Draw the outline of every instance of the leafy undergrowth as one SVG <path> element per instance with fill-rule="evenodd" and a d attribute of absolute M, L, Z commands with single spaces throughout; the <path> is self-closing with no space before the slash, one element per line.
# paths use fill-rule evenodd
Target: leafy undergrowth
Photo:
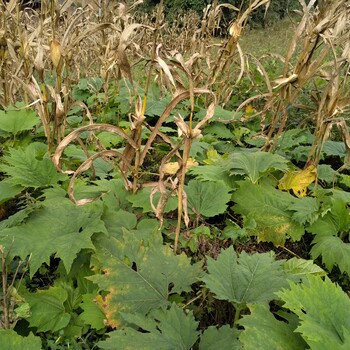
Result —
<path fill-rule="evenodd" d="M 212 72 L 206 76 L 195 63 L 197 53 L 187 61 L 178 53 L 161 58 L 160 45 L 143 60 L 151 66 L 149 75 L 140 77 L 139 82 L 147 81 L 144 90 L 134 85 L 126 52 L 131 34 L 141 24 L 131 23 L 122 8 L 113 25 L 101 23 L 92 25 L 94 29 L 118 28 L 118 57 L 99 78 L 80 78 L 73 84 L 61 67 L 68 69 L 68 55 L 51 43 L 52 78 L 41 76 L 43 86 L 27 81 L 24 96 L 0 109 L 0 139 L 2 143 L 0 163 L 0 231 L 1 279 L 0 344 L 5 349 L 183 349 L 207 350 L 214 349 L 346 349 L 350 347 L 349 289 L 350 259 L 350 170 L 350 137 L 345 113 L 349 103 L 346 77 L 340 75 L 350 62 L 345 56 L 338 57 L 339 46 L 333 50 L 334 60 L 321 65 L 306 36 L 303 54 L 287 61 L 287 67 L 295 61 L 298 72 L 277 80 L 273 90 L 267 76 L 275 77 L 280 65 L 266 65 L 254 59 L 256 66 L 246 72 L 240 83 L 226 90 L 214 79 L 211 86 L 206 80 L 212 76 L 223 78 L 218 72 L 225 69 L 232 56 L 225 56 L 230 45 L 221 48 L 222 62 L 205 62 Z M 311 14 L 305 3 L 298 33 L 322 17 L 324 13 Z M 265 104 L 252 102 L 261 97 L 264 74 L 269 93 Z M 114 80 L 107 76 L 115 64 L 120 68 Z M 319 55 L 326 60 L 329 56 L 329 47 Z M 232 26 L 231 48 L 237 44 Z M 313 64 L 304 66 L 304 53 Z M 324 30 L 315 40 L 319 42 L 328 31 Z M 36 101 L 32 107 L 27 103 L 29 96 Z M 245 22 L 244 17 L 238 17 L 236 24 Z M 161 26 L 157 21 L 154 39 Z M 304 109 L 303 98 L 311 105 Z M 150 77 L 157 68 L 154 82 Z M 341 33 L 344 28 L 330 28 Z M 314 28 L 307 35 L 317 35 Z M 32 65 L 37 70 L 39 58 Z M 94 36 L 91 27 L 86 34 Z M 320 22 L 335 25 L 336 21 Z M 81 43 L 74 35 L 73 42 Z M 291 51 L 295 50 L 296 36 Z M 53 88 L 50 79 L 56 79 Z"/>
<path fill-rule="evenodd" d="M 70 180 L 69 175 L 57 172 L 47 153 L 47 147 L 34 132 L 16 126 L 8 127 L 7 132 L 13 135 L 20 133 L 14 148 L 12 137 L 4 138 L 6 146 L 0 167 L 3 174 L 1 197 L 4 218 L 0 224 L 3 271 L 8 281 L 7 292 L 10 297 L 9 316 L 12 333 L 2 330 L 0 336 L 3 343 L 10 342 L 12 350 L 24 346 L 31 349 L 72 347 L 79 349 L 95 348 L 106 349 L 213 349 L 219 346 L 225 349 L 269 349 L 281 347 L 291 349 L 347 347 L 350 327 L 346 311 L 349 303 L 348 296 L 338 285 L 330 281 L 327 274 L 347 291 L 349 287 L 346 276 L 350 273 L 350 250 L 348 240 L 350 222 L 349 211 L 348 175 L 336 172 L 326 160 L 336 157 L 341 161 L 347 154 L 342 142 L 329 141 L 324 147 L 323 164 L 299 170 L 292 164 L 295 147 L 304 147 L 305 154 L 312 145 L 312 138 L 307 131 L 295 129 L 286 131 L 280 154 L 264 152 L 249 146 L 252 130 L 237 143 L 235 134 L 240 126 L 231 130 L 213 122 L 209 127 L 211 131 L 216 127 L 215 143 L 206 136 L 193 143 L 191 154 L 197 161 L 188 171 L 185 188 L 188 220 L 187 227 L 182 223 L 179 243 L 181 254 L 174 255 L 173 248 L 175 236 L 177 200 L 175 192 L 169 194 L 160 226 L 153 209 L 160 197 L 159 192 L 153 195 L 151 187 L 140 188 L 135 195 L 127 190 L 108 158 L 98 158 L 94 163 L 95 177 L 79 177 L 73 189 L 76 200 L 100 198 L 93 202 L 77 206 L 67 196 Z M 82 158 L 78 145 L 70 144 L 62 160 L 71 167 Z M 228 135 L 234 152 L 221 153 L 216 150 L 215 145 L 227 144 Z M 20 111 L 12 114 L 20 120 L 26 120 L 28 112 Z M 108 144 L 116 141 L 113 134 L 103 136 L 103 142 Z M 170 125 L 167 131 L 171 136 L 174 131 Z M 16 212 L 6 214 L 6 207 Z M 155 144 L 160 153 L 162 144 Z M 32 127 L 38 122 L 33 117 Z M 288 135 L 300 135 L 292 139 Z"/>

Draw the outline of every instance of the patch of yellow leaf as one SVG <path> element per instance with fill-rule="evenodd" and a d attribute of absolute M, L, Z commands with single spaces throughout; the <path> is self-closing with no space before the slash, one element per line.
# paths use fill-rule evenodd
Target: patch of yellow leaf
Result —
<path fill-rule="evenodd" d="M 292 171 L 288 172 L 280 179 L 278 187 L 281 190 L 292 190 L 294 194 L 298 197 L 302 197 L 306 196 L 307 187 L 316 180 L 317 176 L 317 167 L 313 164 L 309 164 L 304 170 Z"/>
<path fill-rule="evenodd" d="M 255 114 L 256 112 L 257 114 L 257 110 L 250 104 L 248 104 L 245 109 L 245 113 L 244 118 L 248 118 Z"/>
<path fill-rule="evenodd" d="M 178 162 L 168 162 L 170 163 L 166 163 L 163 169 L 164 173 L 169 175 L 173 175 L 177 173 L 179 169 L 179 165 Z M 186 171 L 192 167 L 194 166 L 198 166 L 199 164 L 192 158 L 188 158 L 188 160 L 186 166 Z"/>

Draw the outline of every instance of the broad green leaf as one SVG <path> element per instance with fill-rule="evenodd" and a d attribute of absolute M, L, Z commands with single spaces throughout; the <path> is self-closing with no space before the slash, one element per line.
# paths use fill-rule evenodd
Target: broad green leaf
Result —
<path fill-rule="evenodd" d="M 40 290 L 34 293 L 29 293 L 24 294 L 25 300 L 29 303 L 31 310 L 31 315 L 28 319 L 31 327 L 36 327 L 38 332 L 57 331 L 67 326 L 71 317 L 65 310 L 64 303 L 68 299 L 68 294 L 64 288 L 60 287 L 51 287 L 46 290 Z"/>
<path fill-rule="evenodd" d="M 236 151 L 230 156 L 229 161 L 227 165 L 227 169 L 233 174 L 247 175 L 252 183 L 256 184 L 260 178 L 270 172 L 277 170 L 287 170 L 287 159 L 286 159 L 279 155 L 266 152 L 262 152 L 256 151 L 257 152 L 243 151 Z"/>
<path fill-rule="evenodd" d="M 142 208 L 143 212 L 144 213 L 153 212 L 152 206 L 151 205 L 150 200 L 152 189 L 151 187 L 147 187 L 140 190 L 135 194 L 131 194 L 127 195 L 127 198 L 129 202 L 131 202 L 133 207 Z M 164 212 L 168 212 L 176 209 L 177 207 L 177 198 L 175 197 L 170 196 L 165 207 Z M 160 198 L 160 192 L 158 192 L 154 195 L 153 199 L 153 203 L 156 208 L 158 202 Z"/>
<path fill-rule="evenodd" d="M 157 99 L 152 99 L 147 101 L 147 106 L 145 114 L 148 116 L 161 116 L 164 111 L 167 107 L 170 102 L 170 99 L 166 97 L 165 98 Z"/>
<path fill-rule="evenodd" d="M 192 213 L 206 217 L 212 217 L 221 214 L 225 212 L 227 208 L 227 203 L 231 200 L 230 189 L 222 182 L 203 182 L 196 179 L 195 180 L 191 180 L 185 188 L 185 191 L 187 195 L 188 207 Z"/>
<path fill-rule="evenodd" d="M 339 174 L 339 182 L 346 186 L 346 187 L 350 188 L 350 175 L 343 174 Z"/>
<path fill-rule="evenodd" d="M 173 303 L 169 309 L 164 308 L 153 310 L 147 317 L 135 314 L 122 314 L 127 322 L 134 325 L 136 327 L 124 327 L 119 330 L 109 333 L 109 338 L 97 344 L 101 349 L 126 350 L 133 350 L 137 349 L 148 350 L 190 350 L 197 340 L 199 332 L 197 330 L 198 323 L 194 318 L 192 313 L 186 314 Z M 140 328 L 143 332 L 135 330 Z"/>
<path fill-rule="evenodd" d="M 318 276 L 309 275 L 307 278 L 307 283 L 299 284 L 290 283 L 290 289 L 284 289 L 276 294 L 285 302 L 284 307 L 290 309 L 299 317 L 300 321 L 296 331 L 300 333 L 311 349 L 319 350 L 340 349 L 346 349 L 350 348 L 350 319 L 349 314 L 350 304 L 350 300 L 347 294 L 343 292 L 339 286 L 331 282 L 327 276 L 324 280 Z"/>
<path fill-rule="evenodd" d="M 220 106 L 215 106 L 214 114 L 211 120 L 213 121 L 218 120 L 231 120 L 233 115 L 233 112 L 225 109 Z M 198 113 L 196 113 L 195 118 L 198 119 L 203 119 L 205 116 L 207 112 L 207 110 L 205 109 L 200 109 Z M 242 113 L 236 113 L 235 118 L 237 121 L 242 115 Z"/>
<path fill-rule="evenodd" d="M 216 165 L 208 165 L 192 167 L 188 173 L 195 177 L 200 181 L 209 182 L 217 182 L 221 183 L 223 182 L 231 189 L 236 188 L 235 180 L 240 179 L 238 176 L 230 176 L 227 170 L 223 168 L 222 164 L 218 164 Z"/>
<path fill-rule="evenodd" d="M 17 195 L 22 192 L 23 188 L 22 186 L 18 185 L 14 185 L 9 182 L 10 181 L 3 180 L 1 181 L 0 182 L 0 204 L 1 204 L 7 201 L 12 198 L 13 198 Z"/>
<path fill-rule="evenodd" d="M 6 111 L 0 110 L 0 129 L 14 135 L 22 131 L 31 130 L 34 126 L 40 122 L 40 118 L 37 115 L 34 110 L 24 110 L 26 109 L 18 110 L 13 109 Z"/>
<path fill-rule="evenodd" d="M 259 241 L 268 241 L 273 242 L 276 246 L 284 244 L 288 237 L 295 241 L 299 240 L 304 233 L 304 227 L 292 219 L 292 213 L 289 207 L 294 204 L 297 199 L 288 193 L 280 191 L 271 186 L 263 185 L 255 185 L 246 180 L 239 183 L 240 187 L 232 196 L 233 201 L 237 203 L 233 208 L 235 213 L 243 215 L 249 219 L 253 219 L 256 223 L 256 227 L 247 231 L 252 235 L 256 235 Z"/>
<path fill-rule="evenodd" d="M 23 337 L 17 334 L 14 330 L 10 330 L 0 329 L 0 343 L 1 349 L 6 350 L 42 350 L 41 338 L 34 336 L 31 332 L 27 337 Z"/>
<path fill-rule="evenodd" d="M 215 296 L 218 299 L 231 301 L 239 308 L 245 307 L 249 303 L 267 303 L 274 299 L 274 293 L 283 287 L 288 285 L 287 278 L 287 274 L 283 271 L 281 266 L 283 262 L 275 260 L 273 255 L 266 253 L 257 253 L 250 255 L 243 251 L 238 257 L 232 246 L 219 254 L 217 261 L 207 256 L 208 273 L 201 279 Z"/>
<path fill-rule="evenodd" d="M 333 199 L 331 209 L 324 217 L 320 217 L 317 221 L 307 228 L 307 231 L 317 235 L 323 235 L 334 236 L 342 232 L 348 232 L 350 229 L 350 216 L 348 210 L 344 201 L 337 199 Z"/>
<path fill-rule="evenodd" d="M 229 325 L 225 325 L 218 328 L 214 326 L 211 326 L 203 332 L 200 338 L 199 350 L 218 350 L 216 349 L 225 350 L 239 350 L 243 349 L 241 344 L 239 340 L 238 341 L 239 332 L 236 328 L 232 329 Z"/>
<path fill-rule="evenodd" d="M 58 181 L 62 181 L 67 179 L 66 175 L 58 173 L 50 159 L 46 158 L 38 159 L 37 154 L 33 151 L 33 147 L 28 146 L 25 150 L 21 149 L 10 149 L 9 154 L 4 156 L 3 159 L 4 164 L 0 164 L 0 171 L 4 172 L 8 177 L 7 182 L 15 186 L 31 187 L 35 188 L 55 185 Z"/>
<path fill-rule="evenodd" d="M 327 140 L 324 145 L 322 149 L 322 152 L 327 156 L 338 156 L 342 158 L 346 155 L 346 152 L 345 143 L 340 141 L 335 141 Z"/>
<path fill-rule="evenodd" d="M 298 223 L 303 225 L 307 222 L 311 224 L 317 220 L 318 216 L 318 214 L 319 206 L 316 198 L 310 197 L 302 197 L 304 198 L 299 198 L 294 201 L 289 207 L 290 210 L 294 211 L 293 215 L 292 213 L 292 219 Z"/>
<path fill-rule="evenodd" d="M 321 276 L 326 276 L 327 274 L 324 270 L 317 265 L 315 264 L 313 260 L 307 260 L 299 258 L 294 257 L 290 259 L 286 261 L 285 261 L 282 267 L 286 270 L 288 271 L 298 280 L 310 274 Z"/>
<path fill-rule="evenodd" d="M 324 181 L 328 183 L 332 183 L 335 181 L 338 174 L 338 172 L 334 170 L 333 169 L 329 164 L 322 164 L 317 166 L 317 176 L 318 180 Z"/>
<path fill-rule="evenodd" d="M 339 237 L 330 236 L 326 235 L 316 235 L 312 243 L 314 244 L 311 250 L 311 255 L 313 259 L 315 259 L 320 256 L 322 256 L 322 261 L 325 265 L 330 272 L 335 264 L 338 266 L 341 272 L 346 272 L 350 276 L 350 243 L 346 243 L 342 241 Z"/>
<path fill-rule="evenodd" d="M 130 230 L 136 227 L 137 223 L 137 218 L 135 214 L 122 210 L 115 210 L 108 208 L 104 211 L 102 218 L 105 224 L 109 234 L 118 237 L 123 232 L 123 228 Z"/>
<path fill-rule="evenodd" d="M 294 327 L 286 322 L 278 321 L 269 310 L 267 306 L 258 304 L 254 305 L 249 305 L 250 315 L 245 315 L 239 322 L 244 328 L 239 338 L 242 343 L 245 350 L 254 350 L 258 349 L 275 350 L 283 349 L 284 350 L 303 350 L 306 348 L 305 343 L 298 333 L 294 333 Z"/>
<path fill-rule="evenodd" d="M 9 228 L 14 227 L 21 224 L 26 221 L 30 214 L 40 207 L 40 205 L 34 204 L 35 205 L 30 205 L 28 206 L 24 209 L 17 212 L 6 219 L 1 221 L 0 224 L 0 231 L 6 228 Z"/>
<path fill-rule="evenodd" d="M 121 240 L 100 236 L 96 243 L 96 255 L 104 274 L 89 277 L 93 282 L 97 283 L 101 290 L 109 292 L 101 304 L 109 324 L 114 327 L 120 326 L 123 322 L 120 312 L 132 313 L 136 312 L 145 315 L 153 308 L 168 305 L 169 294 L 190 291 L 191 284 L 195 282 L 201 272 L 200 264 L 191 265 L 191 260 L 184 254 L 175 256 L 171 248 L 160 243 L 158 238 L 148 241 L 140 240 L 135 232 L 126 232 Z"/>
<path fill-rule="evenodd" d="M 61 258 L 68 273 L 73 261 L 81 250 L 85 248 L 95 249 L 91 241 L 91 237 L 94 233 L 103 232 L 107 232 L 104 224 L 100 218 L 101 214 L 101 208 L 96 204 L 78 207 L 66 198 L 57 200 L 45 201 L 43 206 L 32 213 L 25 223 L 20 225 L 5 229 L 0 232 L 0 238 L 5 246 L 11 246 L 11 254 L 20 256 L 24 258 L 31 253 L 30 268 L 30 274 L 32 277 L 43 262 L 50 263 L 50 257 L 53 253 L 57 257 Z"/>
<path fill-rule="evenodd" d="M 234 136 L 231 130 L 225 125 L 221 123 L 215 122 L 214 122 L 205 128 L 205 134 L 208 134 L 213 135 L 218 138 L 221 139 L 227 139 L 231 140 L 234 139 Z"/>
<path fill-rule="evenodd" d="M 84 321 L 85 324 L 89 325 L 93 328 L 97 330 L 103 329 L 105 326 L 104 322 L 105 316 L 104 314 L 94 300 L 95 295 L 93 294 L 86 294 L 82 296 L 82 302 L 80 305 L 83 311 L 79 316 L 80 319 Z"/>

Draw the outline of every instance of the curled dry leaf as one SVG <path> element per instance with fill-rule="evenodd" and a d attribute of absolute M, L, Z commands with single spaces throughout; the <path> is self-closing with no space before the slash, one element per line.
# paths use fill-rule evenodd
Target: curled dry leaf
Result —
<path fill-rule="evenodd" d="M 73 141 L 79 138 L 80 133 L 87 131 L 104 131 L 111 132 L 117 134 L 126 140 L 133 148 L 137 149 L 138 147 L 134 140 L 127 135 L 121 128 L 108 124 L 92 124 L 94 125 L 89 125 L 81 127 L 75 130 L 66 136 L 58 145 L 52 158 L 53 163 L 58 171 L 63 173 L 72 174 L 75 172 L 71 170 L 65 170 L 61 169 L 60 164 L 60 160 L 63 152 L 66 147 Z M 124 156 L 123 159 L 127 159 Z"/>
<path fill-rule="evenodd" d="M 102 195 L 94 198 L 88 198 L 77 200 L 74 195 L 74 186 L 76 178 L 83 173 L 89 169 L 93 167 L 93 163 L 97 158 L 116 157 L 122 159 L 124 163 L 130 170 L 131 167 L 121 153 L 117 151 L 113 150 L 105 150 L 95 154 L 84 161 L 73 174 L 70 181 L 68 188 L 68 194 L 70 199 L 77 205 L 84 205 L 88 203 L 94 202 L 102 197 Z M 126 181 L 125 185 L 128 186 L 128 181 L 124 175 L 124 181 Z"/>

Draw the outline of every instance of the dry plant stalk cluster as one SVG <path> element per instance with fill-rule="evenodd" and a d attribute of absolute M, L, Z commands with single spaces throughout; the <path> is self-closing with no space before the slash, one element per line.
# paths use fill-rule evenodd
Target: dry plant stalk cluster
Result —
<path fill-rule="evenodd" d="M 262 136 L 266 138 L 265 149 L 272 149 L 285 128 L 288 118 L 288 106 L 298 104 L 300 95 L 306 87 L 315 86 L 311 97 L 315 107 L 299 106 L 309 110 L 310 121 L 314 123 L 316 140 L 309 159 L 318 163 L 321 148 L 335 125 L 342 132 L 350 161 L 350 138 L 345 118 L 350 102 L 349 94 L 350 30 L 350 2 L 346 0 L 323 0 L 315 10 L 313 0 L 307 3 L 301 0 L 300 20 L 286 56 L 283 60 L 284 68 L 280 79 L 272 83 L 260 60 L 244 55 L 239 44 L 247 20 L 252 11 L 263 5 L 268 10 L 269 0 L 253 0 L 244 12 L 229 4 L 219 4 L 216 0 L 204 10 L 202 19 L 193 13 L 170 26 L 165 22 L 161 2 L 154 15 L 134 16 L 135 10 L 142 0 L 129 4 L 104 1 L 103 11 L 98 11 L 92 6 L 78 7 L 73 0 L 66 0 L 62 5 L 57 1 L 41 1 L 41 10 L 21 10 L 16 1 L 1 2 L 0 34 L 0 67 L 1 85 L 0 104 L 5 108 L 19 100 L 24 100 L 27 106 L 35 106 L 44 129 L 49 151 L 55 150 L 52 158 L 58 170 L 72 175 L 68 191 L 71 199 L 79 206 L 93 200 L 89 199 L 77 200 L 74 196 L 74 184 L 77 177 L 93 167 L 94 161 L 100 157 L 113 162 L 119 169 L 127 189 L 136 192 L 140 187 L 153 186 L 151 201 L 156 215 L 162 222 L 162 215 L 169 193 L 178 195 L 178 219 L 175 244 L 176 252 L 182 219 L 188 224 L 186 197 L 184 190 L 186 168 L 193 139 L 200 137 L 202 127 L 213 117 L 215 104 L 225 105 L 231 98 L 235 88 L 249 69 L 248 61 L 253 59 L 266 82 L 266 92 L 257 94 L 242 103 L 232 114 L 232 120 L 221 120 L 227 123 L 236 121 L 237 112 L 253 101 L 263 100 L 264 107 L 252 117 L 261 116 Z M 130 116 L 130 134 L 116 125 L 96 124 L 86 104 L 72 99 L 72 87 L 81 77 L 93 77 L 100 76 L 104 83 L 105 103 L 108 103 L 110 83 L 114 82 L 116 87 L 123 78 L 130 88 L 130 102 L 134 111 Z M 142 184 L 139 178 L 140 170 L 153 143 L 159 137 L 172 148 L 171 152 L 162 160 L 159 170 L 159 182 Z M 158 85 L 160 90 L 171 94 L 173 98 L 153 127 L 149 126 L 145 114 L 149 87 L 153 79 Z M 118 134 L 126 141 L 124 151 L 102 149 L 99 144 L 99 151 L 91 156 L 80 135 L 87 131 L 91 133 L 90 142 L 98 139 L 98 132 L 105 131 Z M 182 100 L 190 100 L 190 109 L 187 122 L 180 115 L 174 118 L 182 136 L 181 141 L 176 144 L 160 131 L 163 124 Z M 78 142 L 86 153 L 86 160 L 75 170 L 66 169 L 61 163 L 65 148 L 72 142 Z M 228 38 L 220 43 L 212 37 L 220 26 L 223 7 L 235 12 L 235 19 L 227 29 Z M 82 106 L 89 123 L 73 131 L 65 116 L 75 106 Z M 207 102 L 207 115 L 195 125 L 193 118 L 196 95 L 204 95 Z M 140 97 L 133 72 L 141 66 L 146 77 L 144 92 Z M 165 166 L 172 158 L 177 158 L 179 166 L 176 174 L 166 174 Z M 150 137 L 143 143 L 141 137 L 142 127 L 150 130 Z M 158 190 L 161 194 L 159 202 L 153 205 L 153 196 Z M 324 84 L 320 87 L 316 84 L 320 77 Z M 296 45 L 302 41 L 302 48 Z"/>

